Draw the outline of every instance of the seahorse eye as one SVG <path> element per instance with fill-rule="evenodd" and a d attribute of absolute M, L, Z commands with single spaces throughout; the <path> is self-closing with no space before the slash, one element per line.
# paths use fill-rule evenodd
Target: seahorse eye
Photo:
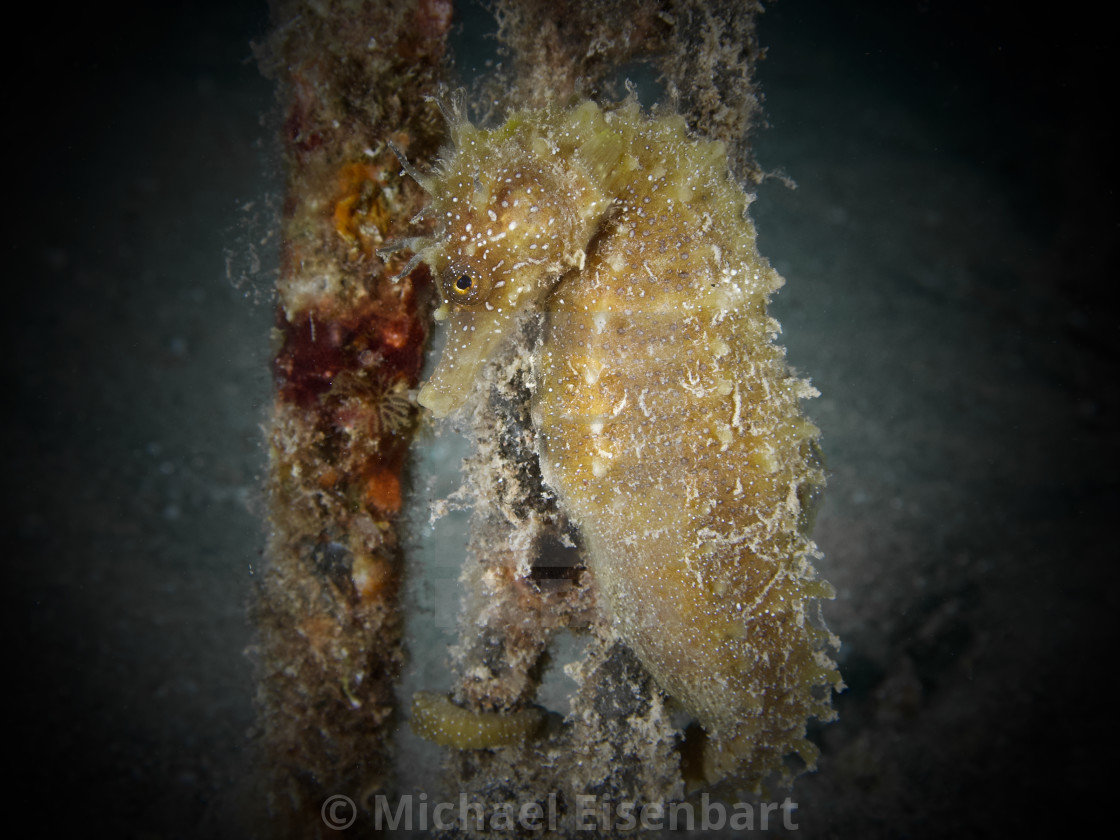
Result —
<path fill-rule="evenodd" d="M 483 303 L 489 296 L 491 289 L 491 285 L 487 278 L 470 270 L 457 269 L 453 267 L 448 267 L 443 276 L 442 282 L 445 300 L 452 303 L 468 306 Z"/>

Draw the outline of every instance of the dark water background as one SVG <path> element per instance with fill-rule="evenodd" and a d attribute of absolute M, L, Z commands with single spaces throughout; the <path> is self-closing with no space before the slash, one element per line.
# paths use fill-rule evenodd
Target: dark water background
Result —
<path fill-rule="evenodd" d="M 1104 22 L 1056 9 L 1041 20 L 1002 4 L 782 0 L 763 17 L 762 38 L 770 51 L 761 73 L 769 125 L 755 140 L 762 166 L 797 181 L 767 180 L 754 207 L 762 249 L 789 281 L 774 304 L 791 360 L 823 393 L 809 410 L 823 430 L 831 481 L 816 533 L 826 557 L 819 566 L 840 592 L 825 614 L 844 642 L 840 663 L 850 691 L 837 702 L 842 719 L 821 731 L 822 770 L 796 787 L 802 837 L 1004 836 L 1043 825 L 1083 831 L 1091 815 L 1103 816 L 1113 735 L 1108 682 L 1118 606 L 1115 538 L 1117 321 L 1109 292 L 1117 277 L 1116 137 L 1110 129 L 1115 87 Z M 242 652 L 252 637 L 243 612 L 262 543 L 262 431 L 268 405 L 269 231 L 280 179 L 272 137 L 273 87 L 258 74 L 248 43 L 267 29 L 267 10 L 255 4 L 198 3 L 169 10 L 139 4 L 33 11 L 34 25 L 9 32 L 3 381 L 5 631 L 14 814 L 53 834 L 112 833 L 128 837 L 194 837 L 236 832 L 236 784 L 245 772 L 253 679 Z"/>

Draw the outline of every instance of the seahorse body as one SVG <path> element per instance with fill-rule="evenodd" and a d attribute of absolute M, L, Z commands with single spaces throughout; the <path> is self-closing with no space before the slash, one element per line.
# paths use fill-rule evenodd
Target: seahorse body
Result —
<path fill-rule="evenodd" d="M 817 599 L 833 595 L 810 564 L 816 547 L 803 532 L 805 500 L 824 482 L 816 447 L 818 429 L 802 415 L 798 402 L 816 392 L 790 372 L 765 303 L 783 281 L 758 253 L 746 195 L 731 178 L 722 144 L 691 139 L 680 117 L 645 118 L 633 102 L 606 113 L 588 102 L 572 109 L 521 113 L 491 132 L 462 123 L 453 126 L 455 149 L 429 181 L 439 231 L 419 252 L 438 274 L 451 324 L 447 349 L 419 401 L 441 416 L 467 401 L 477 373 L 523 316 L 545 316 L 532 401 L 543 475 L 583 537 L 587 558 L 619 637 L 633 649 L 664 690 L 695 715 L 708 734 L 703 773 L 712 781 L 731 775 L 756 785 L 774 772 L 789 778 L 782 759 L 794 751 L 813 767 L 817 750 L 804 736 L 807 718 L 831 719 L 830 694 L 841 680 L 825 648 L 836 639 L 809 620 Z"/>

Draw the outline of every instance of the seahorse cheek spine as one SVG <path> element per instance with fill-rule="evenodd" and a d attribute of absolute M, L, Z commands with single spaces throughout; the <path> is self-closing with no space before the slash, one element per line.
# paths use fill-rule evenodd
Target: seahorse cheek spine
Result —
<path fill-rule="evenodd" d="M 806 718 L 831 719 L 830 690 L 841 681 L 825 649 L 836 640 L 813 620 L 817 599 L 831 597 L 829 585 L 817 579 L 811 563 L 816 547 L 802 531 L 803 503 L 823 481 L 816 454 L 817 429 L 801 414 L 800 401 L 816 392 L 789 372 L 765 303 L 783 281 L 756 252 L 754 228 L 745 215 L 749 199 L 730 177 L 722 145 L 690 139 L 680 118 L 646 119 L 633 104 L 605 114 L 588 102 L 572 111 L 519 114 L 497 132 L 471 131 L 440 179 L 452 200 L 437 192 L 437 205 L 448 221 L 442 238 L 427 256 L 442 278 L 446 298 L 459 271 L 500 285 L 484 309 L 463 307 L 453 316 L 453 341 L 429 387 L 429 403 L 443 414 L 464 402 L 480 363 L 498 347 L 520 311 L 545 309 L 545 327 L 533 400 L 543 475 L 581 532 L 591 568 L 619 637 L 634 650 L 664 690 L 695 715 L 708 734 L 703 773 L 712 781 L 731 774 L 756 786 L 771 774 L 790 776 L 782 760 L 793 751 L 812 767 L 816 749 L 804 737 Z M 520 232 L 514 253 L 494 226 L 468 254 L 461 230 L 494 218 Z M 499 191 L 507 184 L 549 196 L 548 213 L 531 203 L 503 206 Z M 530 244 L 550 243 L 548 258 L 527 262 Z M 472 207 L 468 214 L 444 208 L 462 204 Z"/>

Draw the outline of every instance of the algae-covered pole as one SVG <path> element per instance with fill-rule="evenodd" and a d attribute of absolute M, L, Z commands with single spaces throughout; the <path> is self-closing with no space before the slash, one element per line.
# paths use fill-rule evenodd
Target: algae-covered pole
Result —
<path fill-rule="evenodd" d="M 265 569 L 253 609 L 258 630 L 259 726 L 273 834 L 313 837 L 324 828 L 319 809 L 327 795 L 345 794 L 355 801 L 390 782 L 389 737 L 395 716 L 393 686 L 400 664 L 398 515 L 401 505 L 401 471 L 417 415 L 409 394 L 418 382 L 432 299 L 430 276 L 423 264 L 395 282 L 409 255 L 404 251 L 385 262 L 375 253 L 389 241 L 401 237 L 423 202 L 423 191 L 410 179 L 402 179 L 393 144 L 422 166 L 435 157 L 445 126 L 430 96 L 436 92 L 451 13 L 449 0 L 384 3 L 284 0 L 273 5 L 274 33 L 259 51 L 264 70 L 277 78 L 282 108 L 282 151 L 286 177 L 274 365 L 276 391 L 270 429 L 269 503 L 270 522 Z"/>

